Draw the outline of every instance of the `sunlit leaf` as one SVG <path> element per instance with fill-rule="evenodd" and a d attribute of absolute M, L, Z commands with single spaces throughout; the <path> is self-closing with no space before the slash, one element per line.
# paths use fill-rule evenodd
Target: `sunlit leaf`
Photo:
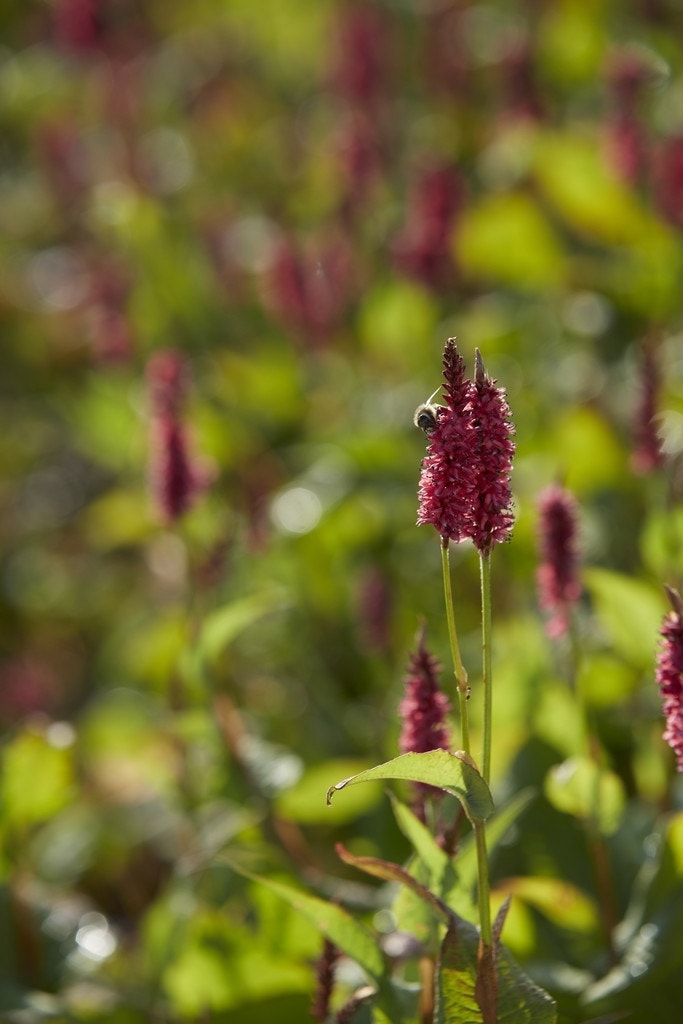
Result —
<path fill-rule="evenodd" d="M 454 918 L 445 936 L 437 969 L 437 1004 L 434 1024 L 453 1024 L 460 1021 L 469 1024 L 482 1024 L 483 1018 L 475 993 L 477 976 L 479 939 L 477 930 L 465 922 Z M 515 962 L 504 947 L 498 947 L 496 958 L 497 990 L 497 1017 L 499 1024 L 554 1024 L 557 1018 L 555 1003 L 548 994 L 534 984 Z"/>
<path fill-rule="evenodd" d="M 377 878 L 387 881 L 399 882 L 418 895 L 431 909 L 434 913 L 444 921 L 449 920 L 449 910 L 435 894 L 401 866 L 379 858 L 364 856 L 356 856 L 344 848 L 341 844 L 337 844 L 336 849 L 337 853 L 344 862 Z"/>
<path fill-rule="evenodd" d="M 549 877 L 524 877 L 522 878 L 506 878 L 502 887 L 505 892 L 521 899 L 541 912 L 560 927 L 593 935 L 599 924 L 596 905 L 575 886 L 563 880 Z"/>
<path fill-rule="evenodd" d="M 593 598 L 599 620 L 615 649 L 628 661 L 646 670 L 652 670 L 658 635 L 663 615 L 667 609 L 664 592 L 631 577 L 604 569 L 592 568 L 585 573 L 585 583 Z"/>
<path fill-rule="evenodd" d="M 378 983 L 384 978 L 385 964 L 376 939 L 372 932 L 337 904 L 326 901 L 276 880 L 252 874 L 236 864 L 229 862 L 235 870 L 272 891 L 313 922 L 320 931 L 344 952 L 358 963 Z"/>
<path fill-rule="evenodd" d="M 439 749 L 424 753 L 409 753 L 345 779 L 328 789 L 328 804 L 336 791 L 343 790 L 346 786 L 379 779 L 401 779 L 424 783 L 446 790 L 457 797 L 471 820 L 483 821 L 493 812 L 493 804 L 489 789 L 479 772 L 466 758 L 462 752 L 451 754 L 444 750 Z"/>
<path fill-rule="evenodd" d="M 68 804 L 73 797 L 75 780 L 72 749 L 53 745 L 40 733 L 27 730 L 17 735 L 4 749 L 0 771 L 0 804 L 2 816 L 10 827 L 24 827 L 52 817 Z"/>
<path fill-rule="evenodd" d="M 558 810 L 571 814 L 598 827 L 602 835 L 610 835 L 617 829 L 625 806 L 625 790 L 620 778 L 610 770 L 603 768 L 586 758 L 575 756 L 552 768 L 546 779 L 544 790 L 547 798 Z"/>
<path fill-rule="evenodd" d="M 487 280 L 532 289 L 554 288 L 563 282 L 565 275 L 564 254 L 559 240 L 550 224 L 532 198 L 524 193 L 510 193 L 488 197 L 466 212 L 457 228 L 456 247 L 457 257 L 464 271 L 469 275 Z"/>
<path fill-rule="evenodd" d="M 603 155 L 593 139 L 557 133 L 541 136 L 537 146 L 536 175 L 543 193 L 571 227 L 588 237 L 606 243 L 622 243 L 639 239 L 644 229 L 644 215 L 640 209 L 633 194 L 609 170 Z"/>

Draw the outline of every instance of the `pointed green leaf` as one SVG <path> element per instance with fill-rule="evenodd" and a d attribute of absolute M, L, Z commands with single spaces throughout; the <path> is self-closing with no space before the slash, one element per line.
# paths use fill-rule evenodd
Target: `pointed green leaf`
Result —
<path fill-rule="evenodd" d="M 436 1003 L 434 1019 L 435 1024 L 452 1024 L 457 1021 L 466 1024 L 482 1024 L 483 1018 L 475 996 L 477 968 L 478 935 L 473 926 L 466 926 L 464 922 L 454 919 L 447 932 L 442 945 L 436 976 Z"/>
<path fill-rule="evenodd" d="M 477 912 L 473 896 L 473 886 L 476 879 L 476 850 L 470 840 L 471 836 L 466 837 L 458 850 L 457 866 L 438 844 L 433 834 L 412 812 L 408 807 L 396 799 L 392 799 L 394 813 L 400 829 L 413 845 L 427 885 L 431 889 L 447 904 L 450 909 L 469 919 Z M 461 852 L 465 844 L 474 850 L 475 855 L 474 868 L 475 873 L 471 884 L 463 884 L 460 875 L 460 860 Z M 416 869 L 412 873 L 421 878 Z"/>
<path fill-rule="evenodd" d="M 407 887 L 416 894 L 444 921 L 449 921 L 450 911 L 437 896 L 415 878 L 404 868 L 394 863 L 377 858 L 366 856 L 358 856 L 354 855 L 344 848 L 342 844 L 337 844 L 335 848 L 338 855 L 344 862 L 384 881 L 398 882 Z"/>
<path fill-rule="evenodd" d="M 377 779 L 401 779 L 428 784 L 445 790 L 458 798 L 471 821 L 484 821 L 493 812 L 493 802 L 488 786 L 478 771 L 463 752 L 450 753 L 440 748 L 426 753 L 408 753 L 337 783 L 328 790 L 327 799 L 329 805 L 334 793 L 350 785 Z"/>
<path fill-rule="evenodd" d="M 594 602 L 597 615 L 615 650 L 630 663 L 648 671 L 652 670 L 654 642 L 660 627 L 662 616 L 667 610 L 667 605 L 661 589 L 612 571 L 592 568 L 584 573 L 584 580 Z"/>
<path fill-rule="evenodd" d="M 230 866 L 240 874 L 271 890 L 310 920 L 320 931 L 345 953 L 359 964 L 378 985 L 383 980 L 385 972 L 385 963 L 376 939 L 371 931 L 336 904 L 328 902 L 279 881 L 254 874 L 230 861 Z"/>
<path fill-rule="evenodd" d="M 495 813 L 487 823 L 486 830 L 487 848 L 490 855 L 507 832 L 535 796 L 535 790 L 528 788 L 518 793 L 505 805 L 496 809 Z M 478 868 L 476 847 L 474 836 L 471 834 L 465 837 L 458 850 L 457 863 L 458 886 L 472 894 L 476 885 Z M 450 906 L 455 894 L 447 891 L 441 894 L 446 903 Z"/>
<path fill-rule="evenodd" d="M 483 1017 L 476 998 L 476 988 L 479 938 L 477 930 L 466 922 L 454 918 L 444 938 L 436 978 L 437 1005 L 434 1018 L 435 1024 L 482 1024 Z M 498 999 L 497 1004 L 497 1024 L 554 1024 L 557 1018 L 555 1002 L 525 974 L 504 947 L 498 945 L 496 958 Z"/>
<path fill-rule="evenodd" d="M 214 661 L 237 636 L 262 617 L 276 609 L 281 602 L 281 596 L 274 592 L 263 592 L 246 597 L 217 609 L 207 616 L 202 626 L 196 649 L 200 658 L 208 662 Z"/>

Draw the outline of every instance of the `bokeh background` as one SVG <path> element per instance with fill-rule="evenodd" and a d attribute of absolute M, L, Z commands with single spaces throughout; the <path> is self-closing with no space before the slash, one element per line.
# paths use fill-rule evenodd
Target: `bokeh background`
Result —
<path fill-rule="evenodd" d="M 614 873 L 618 919 L 628 908 L 663 812 L 678 821 L 667 876 L 681 904 L 681 803 L 652 673 L 665 583 L 681 584 L 683 404 L 683 7 L 678 0 L 492 2 L 291 0 L 30 0 L 0 6 L 0 327 L 2 331 L 0 645 L 0 1015 L 9 1022 L 306 1021 L 319 938 L 294 912 L 232 870 L 229 858 L 265 875 L 295 880 L 372 918 L 383 898 L 336 859 L 333 842 L 400 861 L 408 852 L 380 786 L 357 787 L 327 809 L 325 789 L 347 774 L 396 755 L 404 669 L 421 619 L 432 650 L 448 665 L 437 535 L 415 525 L 417 482 L 426 439 L 412 424 L 413 409 L 439 386 L 444 339 L 454 335 L 471 370 L 476 346 L 507 394 L 516 425 L 515 535 L 494 557 L 495 708 L 494 789 L 500 799 L 530 784 L 538 796 L 494 860 L 494 878 L 564 879 L 574 916 L 557 922 L 557 889 L 520 887 L 505 941 L 561 1000 L 566 1020 L 588 1020 L 578 995 L 606 970 L 595 915 L 596 892 L 580 820 L 542 794 L 546 771 L 575 751 L 580 728 L 568 681 L 572 653 L 547 639 L 535 592 L 537 493 L 550 482 L 562 481 L 580 500 L 584 593 L 579 619 L 581 690 L 620 797 L 610 841 L 622 852 Z M 466 545 L 452 551 L 458 626 L 474 689 L 472 723 L 478 737 L 479 596 L 477 559 Z M 679 1019 L 681 955 L 645 960 L 643 1008 L 661 994 L 659 1022 Z M 642 433 L 654 414 L 659 440 L 654 450 Z"/>

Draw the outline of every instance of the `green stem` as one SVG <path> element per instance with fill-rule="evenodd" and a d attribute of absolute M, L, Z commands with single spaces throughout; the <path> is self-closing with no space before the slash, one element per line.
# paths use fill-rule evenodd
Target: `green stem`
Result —
<path fill-rule="evenodd" d="M 455 623 L 450 573 L 449 544 L 448 538 L 442 538 L 441 546 L 444 593 L 450 646 L 458 695 L 461 725 L 462 749 L 469 755 L 470 745 L 467 701 L 469 692 L 467 678 L 467 674 L 462 662 Z"/>
<path fill-rule="evenodd" d="M 474 822 L 474 829 L 476 841 L 478 872 L 478 902 L 481 940 L 484 946 L 492 947 L 492 930 L 490 906 L 490 892 L 489 871 L 487 851 L 485 825 L 483 821 Z"/>
<path fill-rule="evenodd" d="M 492 738 L 492 683 L 491 660 L 491 561 L 490 552 L 480 552 L 481 611 L 482 631 L 483 708 L 483 747 L 482 770 L 483 778 L 488 784 L 490 780 Z"/>

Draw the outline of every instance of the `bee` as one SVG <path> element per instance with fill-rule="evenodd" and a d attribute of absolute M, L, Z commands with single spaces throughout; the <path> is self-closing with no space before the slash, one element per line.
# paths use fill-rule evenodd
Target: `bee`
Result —
<path fill-rule="evenodd" d="M 413 422 L 415 426 L 422 430 L 428 435 L 433 432 L 437 425 L 439 412 L 444 406 L 432 404 L 432 400 L 440 389 L 439 386 L 432 394 L 426 402 L 419 405 L 415 411 L 413 418 Z"/>

